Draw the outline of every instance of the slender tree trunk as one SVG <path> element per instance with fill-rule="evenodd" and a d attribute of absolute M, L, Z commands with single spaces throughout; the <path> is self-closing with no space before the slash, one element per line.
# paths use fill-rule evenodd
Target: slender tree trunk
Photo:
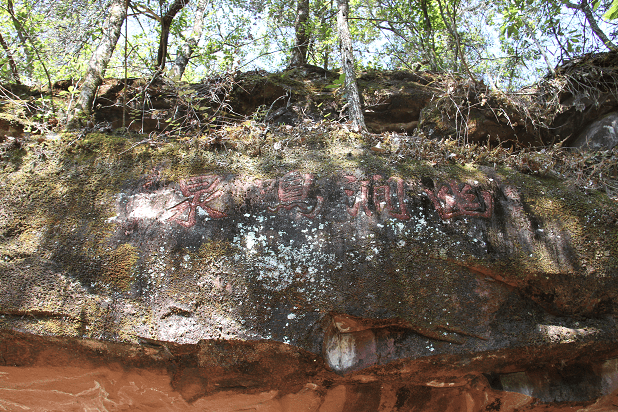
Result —
<path fill-rule="evenodd" d="M 465 71 L 473 82 L 478 82 L 471 72 L 465 58 L 461 45 L 461 39 L 457 29 L 456 14 L 456 6 L 453 4 L 453 12 L 451 13 L 447 5 L 442 4 L 441 0 L 437 0 L 437 1 L 442 19 L 455 44 L 455 62 L 454 67 L 457 71 L 457 58 L 459 57 L 462 66 Z"/>
<path fill-rule="evenodd" d="M 323 45 L 322 54 L 322 58 L 323 66 L 324 70 L 328 70 L 329 65 L 330 61 L 330 45 Z M 325 27 L 328 23 L 329 18 L 328 15 L 328 10 L 332 10 L 333 6 L 333 0 L 331 0 L 329 5 L 327 10 L 320 10 L 318 13 L 320 16 L 321 26 Z"/>
<path fill-rule="evenodd" d="M 171 25 L 175 16 L 184 6 L 188 4 L 190 0 L 175 0 L 166 13 L 161 19 L 161 30 L 159 46 L 157 58 L 157 67 L 162 70 L 164 69 L 166 59 L 168 44 L 169 34 Z"/>
<path fill-rule="evenodd" d="M 105 72 L 121 33 L 121 29 L 126 17 L 128 4 L 128 0 L 113 0 L 110 7 L 109 13 L 104 23 L 103 30 L 103 35 L 99 44 L 90 59 L 87 70 L 76 105 L 74 112 L 69 118 L 67 124 L 67 128 L 74 128 L 79 127 L 81 118 L 90 114 L 92 105 L 97 88 L 101 85 Z"/>
<path fill-rule="evenodd" d="M 1 34 L 0 35 L 0 44 L 6 53 L 10 68 L 11 68 L 12 77 L 14 82 L 18 84 L 21 84 L 18 69 L 10 49 Z"/>
<path fill-rule="evenodd" d="M 172 20 L 168 19 L 162 18 L 161 23 L 161 29 L 159 47 L 157 57 L 157 61 L 156 65 L 158 69 L 163 69 L 165 64 L 166 59 L 169 36 L 169 31 Z"/>
<path fill-rule="evenodd" d="M 432 70 L 437 70 L 438 68 L 436 60 L 434 35 L 433 33 L 433 29 L 428 9 L 428 0 L 421 0 L 420 5 L 423 13 L 424 27 L 427 45 L 427 52 L 430 65 Z"/>
<path fill-rule="evenodd" d="M 547 53 L 537 38 L 535 31 L 535 27 L 529 22 L 528 23 L 528 27 L 530 31 L 531 35 L 532 38 L 539 51 L 544 59 L 549 71 L 554 75 L 555 75 L 555 71 L 552 65 L 548 55 Z"/>
<path fill-rule="evenodd" d="M 579 10 L 583 12 L 591 28 L 594 33 L 603 43 L 609 50 L 617 50 L 618 48 L 605 34 L 599 27 L 587 1 L 588 0 L 583 0 L 578 4 L 572 3 L 568 1 L 564 1 L 564 3 L 569 9 Z"/>
<path fill-rule="evenodd" d="M 289 67 L 298 67 L 306 65 L 307 61 L 307 53 L 309 40 L 310 40 L 307 28 L 307 24 L 309 17 L 309 0 L 297 0 L 297 14 L 295 24 L 296 41 L 293 49 Z"/>
<path fill-rule="evenodd" d="M 208 4 L 208 0 L 199 0 L 195 16 L 194 24 L 191 33 L 186 41 L 178 50 L 176 59 L 170 73 L 170 77 L 177 80 L 181 79 L 192 54 L 199 42 L 202 34 L 205 12 Z"/>
<path fill-rule="evenodd" d="M 581 9 L 584 13 L 589 23 L 591 28 L 595 34 L 603 43 L 609 50 L 618 50 L 618 48 L 605 34 L 599 27 L 587 1 L 586 0 L 582 0 L 581 5 Z"/>
<path fill-rule="evenodd" d="M 31 51 L 28 46 L 27 41 L 27 36 L 23 27 L 17 18 L 14 11 L 14 7 L 13 0 L 7 0 L 7 10 L 11 17 L 12 22 L 14 26 L 23 49 L 26 61 L 25 71 L 28 77 L 32 77 L 33 56 Z"/>
<path fill-rule="evenodd" d="M 342 66 L 342 70 L 345 76 L 345 89 L 347 100 L 349 117 L 352 124 L 352 130 L 359 132 L 365 132 L 367 131 L 361 106 L 359 93 L 356 81 L 352 43 L 349 30 L 348 21 L 349 5 L 347 0 L 338 0 L 337 28 L 338 30 L 341 50 Z"/>

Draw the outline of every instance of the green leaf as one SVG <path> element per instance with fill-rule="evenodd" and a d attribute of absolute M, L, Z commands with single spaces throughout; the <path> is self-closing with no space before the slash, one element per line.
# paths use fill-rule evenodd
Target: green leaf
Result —
<path fill-rule="evenodd" d="M 610 8 L 603 16 L 604 19 L 609 20 L 613 20 L 617 18 L 618 18 L 618 0 L 614 0 Z"/>
<path fill-rule="evenodd" d="M 338 79 L 333 82 L 332 84 L 325 86 L 325 88 L 333 88 L 333 89 L 341 87 L 344 83 L 345 81 L 345 73 L 341 73 Z"/>

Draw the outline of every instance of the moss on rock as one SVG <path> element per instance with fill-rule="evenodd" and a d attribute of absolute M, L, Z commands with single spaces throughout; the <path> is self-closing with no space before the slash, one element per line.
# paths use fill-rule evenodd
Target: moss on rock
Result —
<path fill-rule="evenodd" d="M 116 290 L 125 291 L 129 289 L 135 280 L 135 272 L 134 274 L 135 265 L 139 259 L 138 249 L 130 244 L 122 244 L 105 256 L 100 279 L 104 283 L 110 285 Z"/>

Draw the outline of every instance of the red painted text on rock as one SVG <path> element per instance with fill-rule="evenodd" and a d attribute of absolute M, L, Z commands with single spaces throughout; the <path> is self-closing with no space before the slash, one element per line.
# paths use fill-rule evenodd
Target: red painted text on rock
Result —
<path fill-rule="evenodd" d="M 169 219 L 170 219 L 185 227 L 191 227 L 195 225 L 198 206 L 202 208 L 209 217 L 216 219 L 227 217 L 227 214 L 210 206 L 209 203 L 223 195 L 223 191 L 218 188 L 222 178 L 215 175 L 208 175 L 190 178 L 185 180 L 181 180 L 179 184 L 182 195 L 186 197 L 183 201 L 174 206 L 171 210 L 175 212 Z M 188 210 L 186 221 L 180 218 Z"/>
<path fill-rule="evenodd" d="M 286 173 L 279 181 L 277 193 L 279 203 L 274 207 L 269 207 L 269 211 L 276 212 L 281 209 L 290 210 L 294 208 L 298 208 L 303 216 L 310 218 L 315 218 L 322 210 L 324 199 L 322 196 L 316 196 L 316 204 L 311 206 L 309 197 L 309 193 L 314 180 L 313 174 L 308 173 L 302 174 L 296 171 Z"/>
<path fill-rule="evenodd" d="M 437 192 L 425 189 L 425 191 L 431 200 L 436 210 L 442 219 L 445 220 L 461 216 L 487 218 L 491 218 L 493 206 L 491 194 L 487 191 L 479 191 L 473 188 L 470 184 L 466 183 L 462 184 L 452 180 L 450 183 L 442 185 Z"/>

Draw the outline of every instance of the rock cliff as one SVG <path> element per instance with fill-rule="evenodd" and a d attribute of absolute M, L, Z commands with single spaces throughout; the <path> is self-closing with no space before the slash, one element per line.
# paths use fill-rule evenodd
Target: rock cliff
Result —
<path fill-rule="evenodd" d="M 6 408 L 41 408 L 44 401 L 53 410 L 67 410 L 68 405 L 112 410 L 135 407 L 164 410 L 247 410 L 368 411 L 380 410 L 495 411 L 533 410 L 610 411 L 618 393 L 618 348 L 616 332 L 618 213 L 615 201 L 606 193 L 579 186 L 563 174 L 534 165 L 542 155 L 526 152 L 510 168 L 508 149 L 488 146 L 467 159 L 465 144 L 440 143 L 442 152 L 426 152 L 423 137 L 392 134 L 369 137 L 348 132 L 343 124 L 303 120 L 294 127 L 246 121 L 206 135 L 182 138 L 124 135 L 94 131 L 19 137 L 5 147 L 0 165 L 0 366 L 2 373 L 0 404 Z M 402 114 L 395 123 L 419 121 Z"/>

